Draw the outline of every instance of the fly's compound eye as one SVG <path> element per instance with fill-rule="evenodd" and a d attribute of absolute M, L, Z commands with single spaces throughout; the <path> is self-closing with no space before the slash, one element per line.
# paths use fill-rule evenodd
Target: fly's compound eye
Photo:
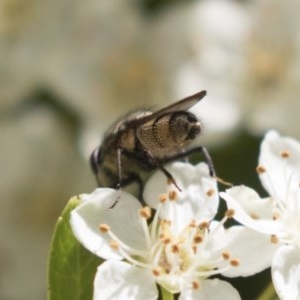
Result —
<path fill-rule="evenodd" d="M 198 120 L 194 114 L 186 112 L 186 117 L 188 125 L 188 130 L 186 138 L 187 142 L 189 140 L 194 140 L 201 132 L 201 124 L 199 120 Z"/>
<path fill-rule="evenodd" d="M 196 136 L 200 134 L 201 130 L 201 124 L 193 114 L 186 112 L 182 112 L 175 114 L 172 121 L 172 129 L 171 129 L 173 136 L 178 143 L 180 143 L 192 140 L 196 138 Z"/>
<path fill-rule="evenodd" d="M 99 165 L 101 161 L 101 148 L 99 147 L 95 149 L 92 153 L 90 157 L 90 165 L 92 170 L 94 174 L 96 174 L 98 173 Z"/>
<path fill-rule="evenodd" d="M 195 122 L 197 123 L 193 123 L 190 128 L 187 136 L 186 140 L 192 140 L 194 139 L 200 134 L 201 130 L 201 126 L 200 122 Z"/>

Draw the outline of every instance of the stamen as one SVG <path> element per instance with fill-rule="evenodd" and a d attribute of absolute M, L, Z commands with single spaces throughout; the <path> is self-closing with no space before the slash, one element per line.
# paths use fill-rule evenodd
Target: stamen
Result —
<path fill-rule="evenodd" d="M 124 252 L 126 251 L 132 254 L 138 255 L 139 256 L 144 257 L 149 253 L 145 250 L 146 251 L 141 250 L 131 247 L 126 244 L 121 240 L 110 230 L 106 233 L 108 233 L 112 240 L 114 240 L 118 242 L 119 246 L 119 251 L 124 250 Z"/>
<path fill-rule="evenodd" d="M 254 212 L 250 212 L 249 215 L 253 220 L 258 220 L 259 218 L 259 216 Z"/>
<path fill-rule="evenodd" d="M 219 263 L 223 264 L 224 263 L 224 259 L 226 261 L 223 256 L 222 257 L 222 253 L 221 255 L 217 257 L 214 259 L 208 259 L 204 258 L 205 262 L 205 265 L 210 266 L 215 266 L 221 264 Z M 198 264 L 200 263 L 196 261 L 196 264 Z M 228 267 L 229 266 L 226 266 L 226 271 Z M 199 259 L 202 260 L 203 260 L 203 256 L 202 258 Z M 200 257 L 199 255 L 198 257 Z M 208 269 L 210 269 L 209 267 Z M 216 274 L 215 272 L 214 274 Z M 193 263 L 194 265 L 194 262 Z"/>
<path fill-rule="evenodd" d="M 271 243 L 276 244 L 279 242 L 279 239 L 276 235 L 272 234 L 271 237 Z"/>
<path fill-rule="evenodd" d="M 281 157 L 285 158 L 289 158 L 290 156 L 290 152 L 287 150 L 283 150 L 282 152 L 281 150 L 281 154 L 280 152 Z"/>
<path fill-rule="evenodd" d="M 170 227 L 172 223 L 171 220 L 163 219 L 160 221 L 160 225 L 162 228 L 161 229 L 165 230 L 165 228 Z"/>
<path fill-rule="evenodd" d="M 114 250 L 119 250 L 119 243 L 116 241 L 114 240 L 110 242 L 110 247 Z"/>
<path fill-rule="evenodd" d="M 215 232 L 216 232 L 221 228 L 222 228 L 225 223 L 228 219 L 234 215 L 234 210 L 232 209 L 228 209 L 225 213 L 224 217 L 219 221 L 215 227 L 211 230 L 207 240 L 211 238 Z"/>
<path fill-rule="evenodd" d="M 230 265 L 234 267 L 238 267 L 240 264 L 239 260 L 237 259 L 234 259 L 230 260 Z"/>
<path fill-rule="evenodd" d="M 161 242 L 165 244 L 165 245 L 170 244 L 172 240 L 170 236 L 166 237 L 161 238 Z"/>
<path fill-rule="evenodd" d="M 199 281 L 193 281 L 192 284 L 192 289 L 197 290 L 199 290 L 201 286 Z"/>
<path fill-rule="evenodd" d="M 198 233 L 194 236 L 193 242 L 194 240 L 194 243 L 198 244 L 203 242 L 203 238 L 204 239 L 202 234 Z"/>
<path fill-rule="evenodd" d="M 232 209 L 228 209 L 225 213 L 224 217 L 219 221 L 215 227 L 211 230 L 209 235 L 208 238 L 209 238 L 218 230 L 224 225 L 226 221 L 234 216 L 235 211 Z"/>
<path fill-rule="evenodd" d="M 259 165 L 258 167 L 257 165 L 256 172 L 259 174 L 261 174 L 266 172 L 267 171 L 265 167 L 261 165 Z"/>
<path fill-rule="evenodd" d="M 141 217 L 146 219 L 147 221 L 150 217 L 151 219 L 151 211 L 150 207 L 146 206 L 144 207 L 139 210 L 140 214 Z"/>
<path fill-rule="evenodd" d="M 152 240 L 150 234 L 149 229 L 149 225 L 148 227 L 147 221 L 151 216 L 151 210 L 149 207 L 145 207 L 139 210 L 139 211 L 141 219 L 141 223 L 144 234 L 146 239 L 147 249 L 150 249 L 151 247 Z"/>
<path fill-rule="evenodd" d="M 192 220 L 189 225 L 190 228 L 196 228 L 197 226 L 196 220 Z"/>
<path fill-rule="evenodd" d="M 159 197 L 159 202 L 161 203 L 165 203 L 168 199 L 168 195 L 166 194 L 161 194 Z"/>
<path fill-rule="evenodd" d="M 177 199 L 178 195 L 176 191 L 175 190 L 171 190 L 168 195 L 169 195 L 169 200 L 171 201 L 175 201 Z"/>
<path fill-rule="evenodd" d="M 153 275 L 157 277 L 161 275 L 161 273 L 159 269 L 158 268 L 154 268 L 152 271 Z"/>
<path fill-rule="evenodd" d="M 223 251 L 222 254 L 223 259 L 225 260 L 229 260 L 230 256 L 230 252 L 228 251 Z"/>
<path fill-rule="evenodd" d="M 121 247 L 118 249 L 120 253 L 123 257 L 124 258 L 129 262 L 134 265 L 147 269 L 151 269 L 151 265 L 150 265 L 146 263 L 144 263 L 135 259 L 131 256 L 125 251 Z"/>
<path fill-rule="evenodd" d="M 106 233 L 110 231 L 110 227 L 106 224 L 100 224 L 99 227 L 99 231 L 102 233 Z"/>
<path fill-rule="evenodd" d="M 171 247 L 171 248 L 172 253 L 176 254 L 174 253 L 179 253 L 179 249 L 180 249 L 178 245 L 177 244 L 173 244 Z"/>
<path fill-rule="evenodd" d="M 151 226 L 151 233 L 150 231 L 151 240 L 154 241 L 156 240 L 157 229 L 159 224 L 159 216 L 163 207 L 163 204 L 164 202 L 159 201 L 158 205 L 155 212 L 153 220 Z M 162 194 L 160 197 L 161 198 L 165 195 L 166 197 L 165 201 L 167 200 L 167 196 L 166 194 Z"/>
<path fill-rule="evenodd" d="M 210 190 L 206 191 L 206 195 L 209 197 L 213 197 L 211 196 L 215 195 L 215 190 L 213 189 L 208 189 Z"/>
<path fill-rule="evenodd" d="M 216 192 L 215 187 L 211 187 L 206 192 L 206 196 L 208 197 L 204 200 L 206 200 L 203 205 L 199 206 L 199 210 L 196 212 L 195 217 L 196 219 L 202 216 L 204 211 L 205 214 L 207 209 L 210 210 L 209 205 L 210 207 L 210 201 L 211 197 L 215 195 Z"/>
<path fill-rule="evenodd" d="M 234 209 L 228 209 L 225 213 L 225 215 L 228 219 L 233 218 L 233 217 L 235 213 Z"/>
<path fill-rule="evenodd" d="M 278 190 L 274 188 L 273 182 L 269 176 L 268 171 L 267 173 L 267 168 L 261 165 L 259 165 L 256 169 L 258 174 L 265 177 L 270 187 L 268 190 L 270 194 L 276 198 L 278 198 L 277 191 Z"/>
<path fill-rule="evenodd" d="M 160 243 L 158 241 L 151 250 L 151 256 L 153 257 L 152 260 L 152 265 L 156 266 L 157 264 L 158 266 L 163 250 L 164 252 L 165 247 L 166 246 Z"/>
<path fill-rule="evenodd" d="M 232 266 L 231 265 L 227 265 L 227 266 L 223 268 L 217 269 L 206 271 L 197 271 L 194 273 L 198 276 L 196 277 L 207 277 L 220 274 L 232 268 Z"/>
<path fill-rule="evenodd" d="M 209 228 L 209 222 L 208 221 L 204 221 L 199 224 L 199 228 L 200 230 L 204 230 Z"/>

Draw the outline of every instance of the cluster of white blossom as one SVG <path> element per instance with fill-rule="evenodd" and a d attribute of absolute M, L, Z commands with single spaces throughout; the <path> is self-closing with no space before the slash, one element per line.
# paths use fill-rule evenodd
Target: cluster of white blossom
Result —
<path fill-rule="evenodd" d="M 87 249 L 105 260 L 98 268 L 94 283 L 94 299 L 157 299 L 159 294 L 157 286 L 171 294 L 180 293 L 179 299 L 241 299 L 238 292 L 229 282 L 211 277 L 218 274 L 228 277 L 249 276 L 257 273 L 271 266 L 273 282 L 280 299 L 299 299 L 300 245 L 300 144 L 291 138 L 281 137 L 276 131 L 270 131 L 263 140 L 257 170 L 263 185 L 271 196 L 261 199 L 253 189 L 245 186 L 234 186 L 219 194 L 225 200 L 228 208 L 221 220 L 215 218 L 219 204 L 219 195 L 216 179 L 209 176 L 208 167 L 204 162 L 194 166 L 188 163 L 177 162 L 167 167 L 183 191 L 179 192 L 175 186 L 168 184 L 160 172 L 155 173 L 147 182 L 144 192 L 145 206 L 129 193 L 121 192 L 121 199 L 116 203 L 118 192 L 108 188 L 98 188 L 93 193 L 81 195 L 81 204 L 71 212 L 71 226 L 76 237 Z M 226 221 L 233 217 L 240 225 L 224 226 Z"/>

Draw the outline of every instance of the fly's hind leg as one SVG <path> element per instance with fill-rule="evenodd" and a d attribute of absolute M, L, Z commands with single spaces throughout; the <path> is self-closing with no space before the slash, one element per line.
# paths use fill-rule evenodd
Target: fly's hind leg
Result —
<path fill-rule="evenodd" d="M 202 146 L 199 146 L 188 150 L 187 151 L 176 154 L 165 159 L 164 158 L 163 164 L 167 163 L 182 159 L 185 159 L 191 155 L 195 153 L 200 152 L 203 154 L 205 159 L 208 166 L 209 171 L 209 175 L 212 177 L 216 177 L 216 174 L 214 166 L 210 155 L 206 148 Z"/>
<path fill-rule="evenodd" d="M 216 175 L 215 169 L 210 155 L 206 148 L 202 146 L 198 146 L 198 147 L 193 148 L 181 153 L 173 155 L 174 156 L 169 157 L 163 161 L 164 164 L 170 162 L 175 161 L 180 159 L 184 159 L 197 152 L 202 152 L 202 155 L 203 153 L 205 159 L 208 166 L 209 171 L 209 175 L 214 178 L 219 182 L 223 184 L 228 186 L 232 186 L 232 184 L 222 179 L 217 176 Z"/>

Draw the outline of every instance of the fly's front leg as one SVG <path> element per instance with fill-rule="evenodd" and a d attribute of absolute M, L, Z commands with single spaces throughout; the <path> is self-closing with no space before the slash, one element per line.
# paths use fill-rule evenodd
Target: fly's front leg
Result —
<path fill-rule="evenodd" d="M 122 162 L 121 158 L 122 154 L 122 148 L 118 148 L 117 151 L 117 171 L 118 179 L 118 183 L 116 187 L 119 191 L 121 189 L 122 185 Z"/>
<path fill-rule="evenodd" d="M 100 185 L 98 174 L 99 172 L 99 168 L 100 158 L 101 154 L 100 147 L 97 147 L 92 153 L 90 157 L 90 165 L 93 173 L 94 173 L 96 180 L 98 188 Z"/>
<path fill-rule="evenodd" d="M 178 185 L 176 181 L 170 172 L 166 170 L 161 162 L 156 160 L 152 153 L 148 150 L 145 150 L 145 152 L 150 162 L 157 168 L 162 171 L 167 178 L 168 182 L 169 182 L 175 185 L 175 186 L 180 192 L 182 191 L 180 187 Z"/>
<path fill-rule="evenodd" d="M 164 174 L 167 178 L 167 179 L 170 183 L 174 184 L 177 189 L 181 192 L 182 191 L 180 187 L 178 185 L 171 173 L 166 170 L 161 164 L 156 165 L 158 166 L 158 167 Z"/>
<path fill-rule="evenodd" d="M 209 173 L 211 177 L 215 178 L 219 183 L 229 186 L 233 186 L 232 185 L 231 183 L 224 180 L 216 175 L 215 169 L 210 155 L 206 148 L 202 146 L 200 146 L 194 149 L 190 149 L 196 151 L 198 150 L 202 152 L 204 156 L 209 169 Z"/>
<path fill-rule="evenodd" d="M 117 151 L 117 170 L 118 182 L 116 186 L 117 192 L 118 190 L 117 198 L 114 203 L 110 208 L 114 208 L 117 204 L 121 196 L 122 180 L 122 162 L 121 158 L 122 154 L 122 148 L 118 148 Z"/>
<path fill-rule="evenodd" d="M 202 146 L 199 146 L 188 150 L 184 152 L 179 153 L 169 157 L 164 160 L 163 163 L 167 163 L 182 159 L 185 159 L 191 155 L 197 152 L 202 152 L 202 154 L 203 154 L 209 169 L 209 175 L 212 177 L 216 177 L 216 174 L 214 166 L 210 155 L 206 148 Z"/>
<path fill-rule="evenodd" d="M 209 173 L 211 177 L 216 177 L 216 174 L 214 166 L 210 155 L 206 148 L 202 146 L 199 146 L 199 149 L 203 154 L 207 163 L 209 169 Z"/>
<path fill-rule="evenodd" d="M 113 205 L 112 208 L 116 205 L 120 198 L 120 194 L 122 187 L 127 185 L 133 182 L 137 182 L 138 186 L 138 193 L 139 201 L 144 205 L 145 203 L 143 199 L 143 182 L 141 178 L 138 174 L 134 173 L 129 174 L 128 178 L 123 179 L 122 164 L 122 155 L 128 155 L 128 154 L 125 149 L 119 148 L 117 150 L 117 165 L 118 183 L 116 187 L 118 191 L 118 195 L 116 201 Z"/>
<path fill-rule="evenodd" d="M 209 175 L 214 178 L 219 182 L 223 184 L 228 186 L 232 186 L 233 185 L 229 182 L 228 182 L 217 176 L 216 175 L 215 169 L 210 155 L 206 148 L 202 146 L 198 146 L 198 147 L 193 148 L 186 151 L 172 156 L 167 158 L 162 162 L 165 163 L 172 162 L 180 159 L 184 159 L 189 156 L 197 152 L 202 152 L 202 155 L 203 153 L 205 159 L 208 166 L 209 171 Z"/>

